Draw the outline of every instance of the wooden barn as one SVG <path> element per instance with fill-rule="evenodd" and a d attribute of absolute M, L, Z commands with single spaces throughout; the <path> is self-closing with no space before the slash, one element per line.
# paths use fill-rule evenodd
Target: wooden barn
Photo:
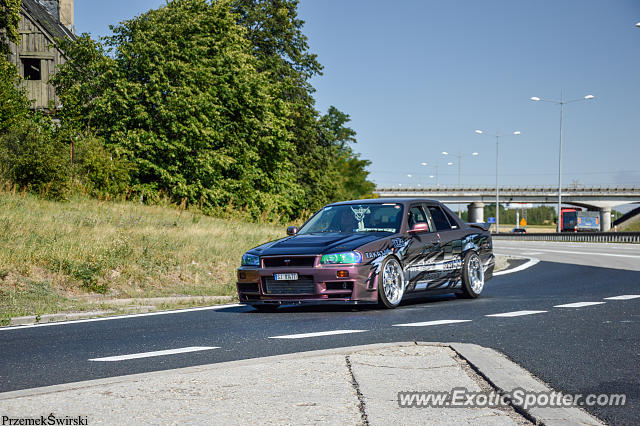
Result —
<path fill-rule="evenodd" d="M 24 84 L 27 90 L 27 95 L 32 101 L 32 109 L 53 112 L 60 107 L 58 99 L 55 94 L 54 88 L 48 83 L 50 78 L 55 72 L 57 66 L 65 62 L 64 54 L 53 47 L 54 40 L 58 38 L 74 38 L 74 7 L 73 0 L 23 0 L 19 28 L 21 40 L 19 44 L 10 43 L 9 61 L 16 65 L 21 76 L 25 78 Z"/>

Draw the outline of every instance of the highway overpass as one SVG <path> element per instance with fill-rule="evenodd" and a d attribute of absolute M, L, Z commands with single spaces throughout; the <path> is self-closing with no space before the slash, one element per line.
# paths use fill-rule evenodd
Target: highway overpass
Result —
<path fill-rule="evenodd" d="M 378 188 L 373 192 L 382 197 L 422 197 L 436 199 L 448 204 L 462 203 L 468 204 L 469 222 L 484 222 L 483 212 L 484 204 L 495 204 L 496 192 L 496 187 L 454 187 L 438 186 L 440 187 L 412 188 Z M 640 187 L 635 186 L 589 187 L 563 187 L 562 200 L 563 204 L 581 207 L 593 210 L 600 211 L 602 232 L 610 230 L 611 224 L 611 208 L 618 205 L 632 203 L 640 203 Z M 538 186 L 516 187 L 508 186 L 499 188 L 500 203 L 517 203 L 556 204 L 558 200 L 558 188 Z"/>

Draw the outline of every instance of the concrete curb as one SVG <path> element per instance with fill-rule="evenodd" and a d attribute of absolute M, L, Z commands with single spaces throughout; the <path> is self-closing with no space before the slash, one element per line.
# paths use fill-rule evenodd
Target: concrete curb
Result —
<path fill-rule="evenodd" d="M 462 358 L 482 377 L 497 390 L 504 392 L 510 392 L 517 388 L 530 392 L 552 392 L 551 388 L 539 381 L 526 370 L 511 361 L 499 352 L 492 349 L 473 344 L 461 343 L 417 342 L 398 342 L 392 343 L 373 344 L 303 352 L 203 365 L 163 371 L 159 371 L 43 387 L 0 393 L 0 401 L 77 390 L 88 390 L 97 386 L 139 382 L 168 374 L 179 375 L 198 375 L 208 371 L 224 371 L 225 369 L 274 362 L 283 362 L 305 358 L 315 358 L 324 356 L 351 355 L 366 351 L 373 351 L 383 349 L 416 346 L 433 346 L 450 348 Z M 600 421 L 578 408 L 534 408 L 526 409 L 512 403 L 513 408 L 520 414 L 535 423 L 549 425 L 603 425 Z"/>
<path fill-rule="evenodd" d="M 70 313 L 46 314 L 39 317 L 34 315 L 30 316 L 15 317 L 10 319 L 9 326 L 20 325 L 27 325 L 44 323 L 55 322 L 70 321 L 87 318 L 97 317 L 115 313 L 115 311 L 88 311 L 90 312 Z"/>
<path fill-rule="evenodd" d="M 448 345 L 464 359 L 488 382 L 499 391 L 506 393 L 510 393 L 517 389 L 524 389 L 528 392 L 552 392 L 553 390 L 545 384 L 537 379 L 529 372 L 504 356 L 499 352 L 492 349 L 473 344 L 463 343 L 449 343 Z M 518 412 L 534 422 L 546 425 L 603 425 L 600 421 L 586 412 L 576 407 L 566 408 L 532 408 L 526 409 L 522 406 L 515 404 L 512 400 L 512 405 Z"/>

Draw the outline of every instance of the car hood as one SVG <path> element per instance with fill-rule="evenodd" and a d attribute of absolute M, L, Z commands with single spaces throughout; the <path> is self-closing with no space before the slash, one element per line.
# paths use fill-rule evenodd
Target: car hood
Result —
<path fill-rule="evenodd" d="M 250 252 L 260 255 L 296 255 L 321 254 L 354 250 L 366 244 L 389 236 L 389 233 L 379 233 L 316 233 L 292 236 L 279 240 L 268 243 L 250 250 Z"/>

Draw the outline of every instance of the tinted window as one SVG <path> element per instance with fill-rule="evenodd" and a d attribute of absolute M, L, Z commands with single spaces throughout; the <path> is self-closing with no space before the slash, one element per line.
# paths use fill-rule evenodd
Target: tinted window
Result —
<path fill-rule="evenodd" d="M 391 203 L 384 203 L 376 204 L 365 203 L 363 204 L 354 204 L 331 206 L 325 207 L 315 215 L 300 229 L 299 234 L 304 234 L 322 232 L 341 232 L 345 233 L 358 232 L 388 232 L 393 233 L 398 232 L 403 215 L 402 216 L 403 209 L 401 204 Z"/>
<path fill-rule="evenodd" d="M 456 220 L 451 213 L 447 210 L 443 208 L 444 209 L 441 209 L 445 214 L 450 224 L 452 229 L 458 229 L 458 225 Z"/>
<path fill-rule="evenodd" d="M 437 206 L 429 206 L 428 208 L 437 231 L 451 230 L 451 226 L 447 218 L 441 208 Z"/>

